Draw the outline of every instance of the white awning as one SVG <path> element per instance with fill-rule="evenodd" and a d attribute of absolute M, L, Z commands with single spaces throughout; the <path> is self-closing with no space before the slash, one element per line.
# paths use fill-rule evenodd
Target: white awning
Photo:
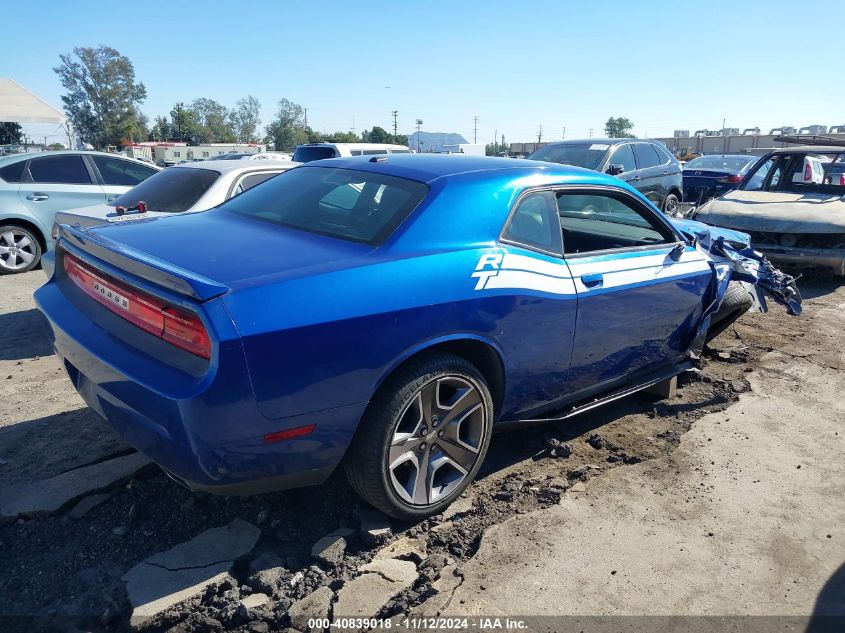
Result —
<path fill-rule="evenodd" d="M 0 122 L 35 123 L 47 123 L 64 124 L 67 119 L 66 115 L 49 104 L 13 80 L 0 77 Z"/>

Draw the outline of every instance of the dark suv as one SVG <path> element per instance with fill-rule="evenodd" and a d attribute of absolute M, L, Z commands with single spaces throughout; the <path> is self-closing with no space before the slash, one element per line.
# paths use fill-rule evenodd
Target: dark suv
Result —
<path fill-rule="evenodd" d="M 618 139 L 596 139 L 561 141 L 547 144 L 528 155 L 527 159 L 558 163 L 576 166 L 613 175 L 627 182 L 640 191 L 668 215 L 674 215 L 678 204 L 682 199 L 682 171 L 680 163 L 663 144 L 655 141 L 622 138 Z"/>

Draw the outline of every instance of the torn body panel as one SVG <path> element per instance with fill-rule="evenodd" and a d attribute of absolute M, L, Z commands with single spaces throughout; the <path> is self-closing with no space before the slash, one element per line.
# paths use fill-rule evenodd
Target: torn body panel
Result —
<path fill-rule="evenodd" d="M 776 302 L 786 307 L 789 314 L 800 315 L 802 310 L 802 300 L 796 284 L 797 279 L 775 268 L 765 256 L 752 248 L 749 235 L 738 231 L 710 226 L 693 220 L 671 219 L 672 224 L 683 233 L 694 240 L 697 248 L 708 255 L 716 272 L 711 302 L 704 310 L 688 354 L 691 358 L 699 358 L 711 323 L 711 318 L 719 309 L 731 281 L 742 283 L 753 299 L 751 310 L 766 312 L 768 308 L 765 295 L 769 295 Z"/>

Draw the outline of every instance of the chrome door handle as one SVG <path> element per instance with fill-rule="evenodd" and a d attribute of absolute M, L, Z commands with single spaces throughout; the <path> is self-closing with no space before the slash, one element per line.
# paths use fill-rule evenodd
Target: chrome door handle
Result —
<path fill-rule="evenodd" d="M 49 199 L 49 195 L 43 193 L 35 192 L 36 193 L 31 193 L 26 196 L 26 200 L 37 201 L 43 201 Z"/>
<path fill-rule="evenodd" d="M 597 273 L 593 274 L 581 275 L 581 280 L 584 285 L 588 287 L 600 287 L 603 283 L 603 275 Z"/>

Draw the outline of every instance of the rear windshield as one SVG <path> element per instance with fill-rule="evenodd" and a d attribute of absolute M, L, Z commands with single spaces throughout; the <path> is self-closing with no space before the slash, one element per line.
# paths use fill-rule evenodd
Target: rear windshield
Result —
<path fill-rule="evenodd" d="M 757 157 L 702 156 L 687 163 L 684 168 L 696 170 L 715 170 L 736 173 L 740 171 L 751 162 L 757 159 Z"/>
<path fill-rule="evenodd" d="M 179 212 L 189 210 L 202 196 L 220 176 L 219 172 L 207 169 L 185 168 L 178 167 L 164 169 L 150 177 L 111 202 L 111 206 L 123 206 L 128 208 L 136 206 L 139 201 L 144 201 L 149 211 L 170 212 Z"/>
<path fill-rule="evenodd" d="M 538 149 L 527 157 L 528 159 L 565 164 L 595 170 L 599 167 L 610 146 L 605 143 L 586 143 L 582 144 L 572 143 L 549 145 Z"/>
<path fill-rule="evenodd" d="M 301 146 L 296 149 L 293 159 L 296 162 L 307 162 L 335 157 L 336 156 L 334 148 L 323 146 Z"/>
<path fill-rule="evenodd" d="M 381 174 L 337 168 L 302 167 L 290 170 L 224 203 L 219 209 L 295 229 L 373 245 L 383 242 L 426 196 L 428 188 L 422 183 Z"/>

